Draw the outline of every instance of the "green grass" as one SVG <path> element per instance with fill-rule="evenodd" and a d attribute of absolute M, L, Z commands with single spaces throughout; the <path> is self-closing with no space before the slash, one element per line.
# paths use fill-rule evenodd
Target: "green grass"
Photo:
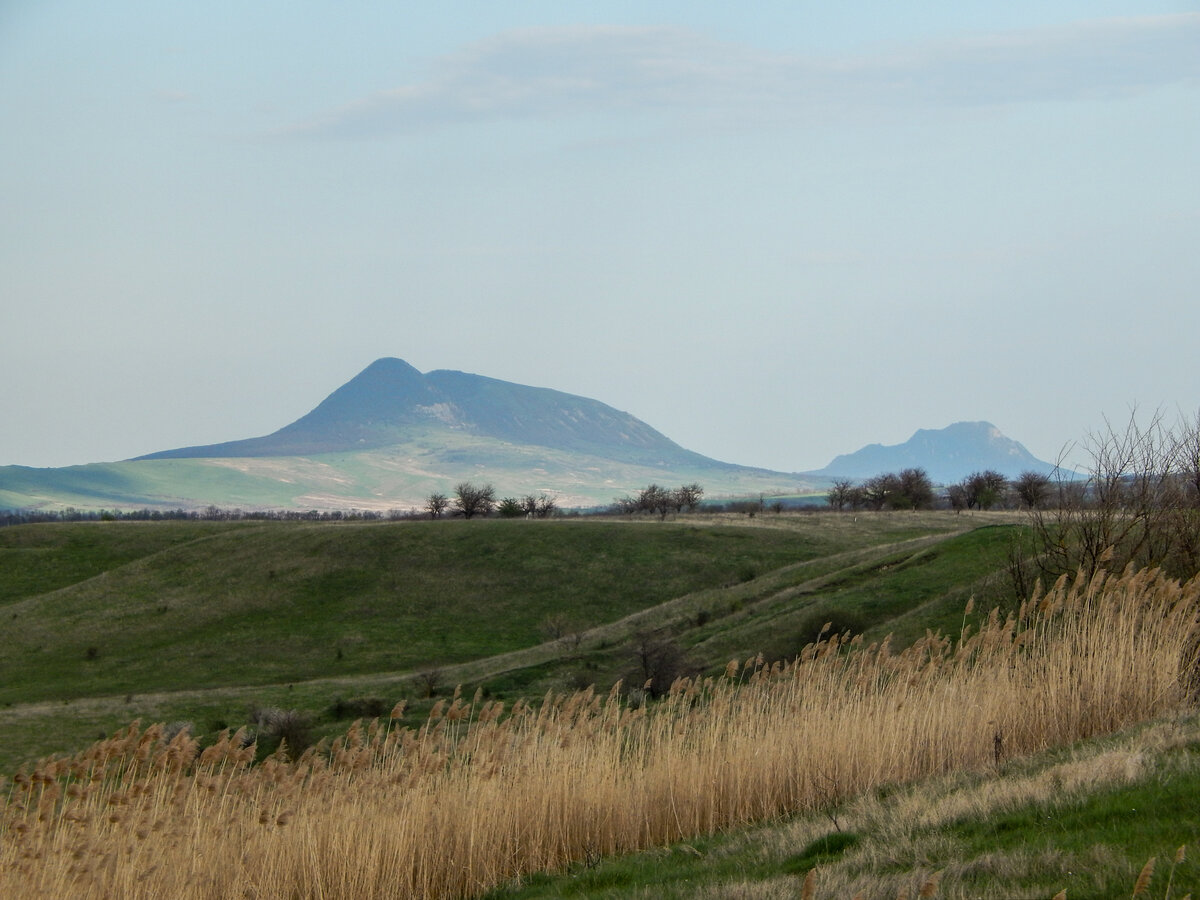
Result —
<path fill-rule="evenodd" d="M 764 577 L 740 590 L 731 589 L 705 607 L 704 624 L 680 630 L 680 639 L 710 665 L 720 666 L 726 661 L 762 651 L 768 659 L 791 659 L 830 621 L 837 632 L 845 628 L 876 641 L 892 633 L 895 646 L 904 646 L 923 635 L 927 627 L 956 635 L 964 624 L 964 608 L 971 597 L 977 599 L 973 622 L 993 607 L 1011 602 L 1012 590 L 1004 570 L 1009 544 L 1021 525 L 988 526 L 954 536 L 907 536 L 909 543 L 894 548 L 824 557 Z"/>
<path fill-rule="evenodd" d="M 849 606 L 894 593 L 889 612 L 929 606 L 994 560 L 1003 530 L 955 532 L 976 523 L 937 514 L 809 515 L 689 516 L 677 521 L 590 519 L 353 523 L 172 521 L 44 524 L 0 529 L 0 618 L 0 772 L 39 755 L 70 751 L 132 720 L 192 722 L 204 734 L 243 724 L 255 705 L 304 710 L 318 738 L 346 725 L 328 712 L 338 698 L 413 699 L 412 723 L 429 707 L 419 673 L 438 670 L 443 691 L 457 684 L 505 699 L 635 678 L 633 642 L 647 631 L 680 643 L 699 670 L 764 650 L 783 657 L 799 650 L 802 619 L 840 603 Z M 582 635 L 579 643 L 545 643 L 552 618 Z M 956 593 L 952 612 L 962 618 Z"/>
<path fill-rule="evenodd" d="M 109 523 L 95 523 L 1 528 L 0 533 L 0 607 L 14 601 L 70 586 L 174 546 L 196 540 L 200 537 L 229 529 L 229 523 L 184 521 L 122 523 L 121 527 L 111 527 Z"/>
<path fill-rule="evenodd" d="M 540 643 L 542 622 L 563 609 L 582 626 L 598 625 L 699 588 L 736 581 L 745 567 L 767 570 L 821 553 L 821 541 L 796 533 L 603 522 L 532 523 L 491 521 L 328 526 L 297 523 L 270 523 L 211 531 L 184 544 L 159 550 L 69 587 L 15 601 L 16 585 L 49 579 L 35 549 L 13 550 L 6 571 L 9 637 L 0 648 L 0 665 L 5 672 L 0 702 L 24 702 L 145 691 L 285 682 L 450 664 L 501 653 Z M 60 524 L 41 529 L 78 530 Z"/>

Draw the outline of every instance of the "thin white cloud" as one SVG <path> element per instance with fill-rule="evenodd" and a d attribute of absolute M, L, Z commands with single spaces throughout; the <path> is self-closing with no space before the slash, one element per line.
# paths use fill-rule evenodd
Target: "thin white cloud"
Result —
<path fill-rule="evenodd" d="M 293 133 L 338 136 L 373 136 L 421 130 L 435 125 L 626 111 L 694 113 L 775 119 L 800 117 L 818 110 L 882 106 L 977 105 L 1112 96 L 1177 82 L 1200 80 L 1200 14 L 1102 20 L 1046 29 L 970 36 L 953 41 L 912 45 L 859 56 L 806 57 L 771 54 L 750 47 L 715 41 L 684 28 L 599 26 L 511 30 L 442 58 L 423 81 L 384 90 L 292 129 Z"/>
<path fill-rule="evenodd" d="M 179 104 L 192 102 L 197 99 L 196 95 L 190 92 L 175 90 L 169 90 L 163 89 L 155 92 L 153 96 L 159 102 L 167 104 Z"/>

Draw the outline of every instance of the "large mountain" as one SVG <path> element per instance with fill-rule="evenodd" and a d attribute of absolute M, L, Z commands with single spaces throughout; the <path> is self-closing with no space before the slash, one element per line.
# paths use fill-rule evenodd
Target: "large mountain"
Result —
<path fill-rule="evenodd" d="M 458 371 L 436 370 L 425 375 L 403 360 L 383 357 L 334 392 L 307 415 L 269 435 L 217 444 L 168 450 L 142 456 L 139 460 L 197 458 L 251 458 L 300 456 L 373 450 L 402 444 L 417 436 L 436 431 L 599 456 L 628 463 L 739 468 L 684 449 L 635 417 L 594 400 L 549 389 L 526 386 Z"/>
<path fill-rule="evenodd" d="M 934 482 L 947 484 L 959 481 L 976 471 L 991 469 L 1011 478 L 1027 471 L 1049 474 L 1056 470 L 1054 466 L 1036 458 L 1020 443 L 1005 436 L 991 422 L 959 422 L 939 430 L 920 429 L 907 442 L 897 445 L 870 444 L 853 453 L 838 456 L 824 468 L 808 474 L 834 478 L 838 477 L 859 479 L 909 468 L 923 468 Z"/>
<path fill-rule="evenodd" d="M 163 451 L 131 460 L 54 469 L 0 466 L 0 509 L 187 507 L 402 510 L 420 508 L 431 492 L 451 493 L 458 481 L 490 482 L 501 497 L 546 492 L 564 507 L 602 506 L 651 483 L 674 485 L 699 481 L 709 497 L 809 493 L 822 487 L 808 477 L 719 462 L 683 448 L 635 417 L 593 400 L 549 389 L 529 387 L 456 371 L 422 373 L 400 359 L 379 359 L 301 418 L 269 436 Z"/>

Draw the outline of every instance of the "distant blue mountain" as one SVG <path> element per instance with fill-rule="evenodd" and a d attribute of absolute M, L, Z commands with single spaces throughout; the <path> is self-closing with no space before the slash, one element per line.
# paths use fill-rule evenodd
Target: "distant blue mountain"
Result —
<path fill-rule="evenodd" d="M 136 459 L 292 457 L 379 449 L 402 443 L 417 434 L 453 432 L 517 444 L 538 446 L 636 464 L 742 469 L 686 450 L 634 416 L 594 400 L 549 389 L 526 386 L 457 371 L 439 370 L 424 374 L 403 360 L 385 357 L 374 362 L 304 416 L 270 435 L 209 445 L 160 451 Z"/>
<path fill-rule="evenodd" d="M 838 456 L 824 468 L 807 474 L 833 478 L 863 479 L 887 472 L 897 472 L 906 468 L 923 468 L 934 482 L 948 484 L 960 481 L 972 473 L 991 469 L 1012 479 L 1027 470 L 1049 475 L 1055 471 L 1054 466 L 1036 458 L 1020 443 L 1005 436 L 991 422 L 959 422 L 939 430 L 919 429 L 907 442 L 897 445 L 870 444 L 853 453 Z"/>

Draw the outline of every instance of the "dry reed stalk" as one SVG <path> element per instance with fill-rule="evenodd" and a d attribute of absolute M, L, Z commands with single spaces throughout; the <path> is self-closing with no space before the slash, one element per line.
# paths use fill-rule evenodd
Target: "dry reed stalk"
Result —
<path fill-rule="evenodd" d="M 130 727 L 70 760 L 47 762 L 14 778 L 0 813 L 0 893 L 6 896 L 149 897 L 467 897 L 529 872 L 563 867 L 573 861 L 661 845 L 687 836 L 796 811 L 823 808 L 880 784 L 994 765 L 996 734 L 1009 754 L 1022 754 L 1118 728 L 1175 709 L 1185 698 L 1196 644 L 1200 586 L 1173 584 L 1150 571 L 1055 587 L 1003 621 L 996 615 L 956 644 L 932 633 L 898 654 L 888 644 L 843 646 L 837 637 L 810 649 L 793 666 L 769 668 L 753 657 L 720 678 L 681 682 L 661 703 L 634 711 L 623 706 L 617 693 L 547 696 L 537 709 L 518 702 L 506 717 L 498 706 L 453 697 L 417 731 L 357 723 L 324 754 L 309 753 L 294 763 L 276 758 L 252 769 L 249 749 L 227 733 L 202 754 L 186 733 L 167 741 L 159 728 Z"/>
<path fill-rule="evenodd" d="M 1150 857 L 1142 869 L 1135 884 L 1132 896 L 1135 898 L 1148 893 L 1156 862 L 1156 857 Z"/>

